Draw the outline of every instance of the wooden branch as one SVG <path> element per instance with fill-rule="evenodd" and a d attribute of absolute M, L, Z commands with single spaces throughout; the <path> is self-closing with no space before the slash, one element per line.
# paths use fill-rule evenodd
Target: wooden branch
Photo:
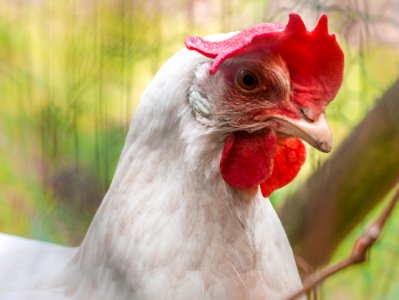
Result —
<path fill-rule="evenodd" d="M 311 275 L 313 274 L 313 267 L 304 259 L 300 256 L 294 254 L 295 256 L 295 261 L 300 271 L 301 278 L 307 278 Z M 306 293 L 307 299 L 312 299 L 317 300 L 318 298 L 318 293 L 317 286 L 314 287 Z M 313 295 L 313 298 L 310 297 Z"/>
<path fill-rule="evenodd" d="M 303 288 L 288 298 L 288 300 L 294 300 L 315 288 L 323 282 L 324 280 L 350 266 L 361 263 L 365 261 L 369 250 L 379 238 L 384 227 L 387 221 L 399 199 L 399 187 L 382 214 L 362 233 L 362 235 L 355 241 L 352 253 L 348 258 L 334 265 L 327 267 L 305 280 Z"/>
<path fill-rule="evenodd" d="M 279 214 L 295 252 L 316 268 L 326 263 L 334 250 L 341 241 L 388 192 L 392 187 L 399 173 L 399 81 L 397 81 L 382 97 L 359 125 L 331 156 L 309 179 L 306 183 L 297 190 L 295 194 L 285 201 L 283 207 L 279 210 Z"/>

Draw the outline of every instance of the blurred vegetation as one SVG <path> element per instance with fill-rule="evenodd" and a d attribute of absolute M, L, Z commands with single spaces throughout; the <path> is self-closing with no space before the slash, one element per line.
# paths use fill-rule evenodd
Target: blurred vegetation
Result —
<path fill-rule="evenodd" d="M 110 183 L 133 112 L 147 83 L 166 59 L 183 45 L 184 36 L 191 33 L 202 35 L 216 32 L 238 30 L 259 22 L 271 21 L 286 22 L 288 11 L 298 11 L 304 16 L 311 29 L 322 11 L 328 13 L 332 30 L 343 46 L 346 56 L 346 66 L 344 84 L 339 94 L 329 107 L 327 113 L 336 143 L 340 143 L 371 108 L 375 100 L 389 87 L 399 74 L 399 39 L 395 31 L 398 27 L 399 6 L 386 1 L 338 1 L 274 1 L 212 0 L 141 1 L 137 0 L 74 1 L 70 0 L 3 0 L 0 6 L 0 231 L 45 240 L 73 245 L 79 244 L 93 215 Z M 396 212 L 380 242 L 372 253 L 370 263 L 337 275 L 322 287 L 322 296 L 326 299 L 395 299 L 399 297 L 399 272 L 398 213 Z M 272 200 L 276 205 L 306 179 L 328 156 L 309 150 L 308 163 L 294 183 L 274 194 Z M 367 222 L 366 219 L 338 249 L 334 261 L 347 254 L 356 235 Z"/>

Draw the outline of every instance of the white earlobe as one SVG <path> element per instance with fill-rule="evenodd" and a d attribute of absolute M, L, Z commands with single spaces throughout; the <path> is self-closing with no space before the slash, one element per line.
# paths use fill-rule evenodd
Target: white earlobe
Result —
<path fill-rule="evenodd" d="M 216 122 L 212 119 L 211 115 L 212 108 L 209 100 L 204 94 L 204 93 L 199 90 L 197 86 L 194 85 L 190 87 L 188 94 L 188 101 L 192 110 L 193 114 L 197 121 L 206 126 L 211 126 Z"/>
<path fill-rule="evenodd" d="M 191 86 L 189 90 L 189 103 L 194 111 L 204 117 L 208 118 L 210 115 L 210 106 L 208 98 L 199 91 L 196 86 Z"/>

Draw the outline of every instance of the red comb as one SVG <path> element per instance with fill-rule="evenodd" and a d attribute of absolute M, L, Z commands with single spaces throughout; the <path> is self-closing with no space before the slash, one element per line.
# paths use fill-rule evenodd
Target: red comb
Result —
<path fill-rule="evenodd" d="M 209 70 L 210 74 L 216 73 L 220 65 L 228 58 L 261 49 L 270 49 L 273 53 L 278 54 L 284 59 L 288 68 L 294 91 L 294 99 L 298 104 L 313 108 L 314 112 L 321 112 L 325 107 L 335 96 L 342 82 L 343 77 L 344 55 L 334 36 L 328 33 L 328 19 L 326 15 L 322 15 L 315 29 L 311 32 L 307 31 L 306 27 L 300 16 L 295 13 L 291 13 L 287 25 L 271 23 L 260 24 L 245 30 L 225 40 L 213 42 L 204 40 L 200 37 L 189 37 L 185 40 L 185 44 L 188 49 L 196 51 L 210 58 L 214 59 Z"/>

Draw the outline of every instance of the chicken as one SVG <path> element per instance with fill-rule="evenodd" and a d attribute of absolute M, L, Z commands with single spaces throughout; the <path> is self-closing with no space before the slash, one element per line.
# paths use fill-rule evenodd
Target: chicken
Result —
<path fill-rule="evenodd" d="M 343 54 L 333 35 L 328 35 L 327 16 L 323 15 L 314 31 L 308 32 L 299 15 L 290 13 L 288 24 L 261 24 L 238 33 L 216 35 L 206 38 L 192 37 L 186 38 L 186 48 L 179 51 L 161 68 L 147 88 L 131 125 L 111 186 L 98 210 L 80 247 L 70 248 L 7 235 L 0 235 L 0 299 L 278 299 L 282 299 L 301 288 L 301 282 L 289 243 L 279 219 L 266 196 L 294 179 L 305 159 L 305 149 L 301 139 L 323 152 L 331 151 L 332 139 L 324 117 L 324 109 L 335 96 L 342 82 L 343 70 Z"/>

